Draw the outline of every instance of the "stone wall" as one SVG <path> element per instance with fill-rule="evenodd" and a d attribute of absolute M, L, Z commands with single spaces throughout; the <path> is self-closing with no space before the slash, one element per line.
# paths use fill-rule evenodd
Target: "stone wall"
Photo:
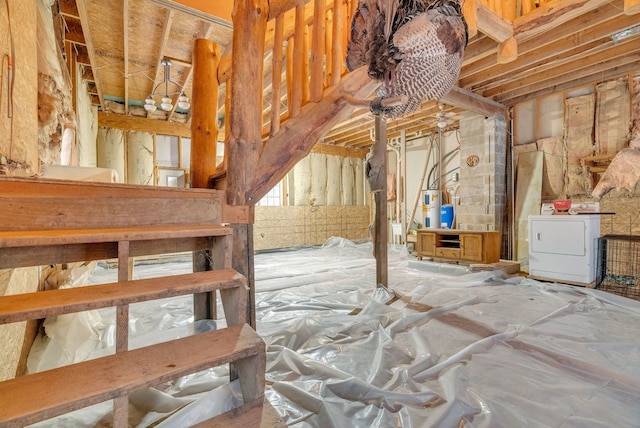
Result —
<path fill-rule="evenodd" d="M 457 228 L 463 230 L 496 231 L 502 231 L 504 211 L 506 202 L 506 121 L 504 115 L 497 115 L 488 118 L 474 113 L 465 113 L 460 122 L 461 141 L 460 156 L 460 179 L 461 185 L 459 190 L 460 202 L 456 210 L 456 218 Z"/>

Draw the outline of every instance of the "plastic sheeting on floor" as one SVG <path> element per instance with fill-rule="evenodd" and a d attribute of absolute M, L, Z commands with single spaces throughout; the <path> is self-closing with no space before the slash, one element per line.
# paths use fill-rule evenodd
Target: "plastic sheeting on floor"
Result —
<path fill-rule="evenodd" d="M 390 295 L 375 289 L 375 261 L 371 255 L 371 245 L 333 238 L 322 247 L 259 254 L 255 257 L 257 330 L 267 343 L 267 398 L 291 427 L 639 427 L 640 419 L 640 302 L 585 288 L 539 282 L 520 277 L 506 277 L 501 271 L 469 273 L 461 266 L 416 261 L 401 247 L 390 247 L 389 284 L 402 298 L 386 305 Z M 137 426 L 184 427 L 243 402 L 236 381 L 228 385 L 226 368 L 215 368 L 131 396 L 132 418 Z M 47 336 L 35 344 L 28 365 L 34 370 L 113 353 L 114 310 L 101 310 L 77 315 L 75 320 L 47 320 Z M 137 347 L 224 325 L 224 321 L 192 323 L 190 298 L 180 298 L 131 306 L 131 345 Z M 36 425 L 41 426 L 108 426 L 111 408 L 108 402 Z M 188 260 L 135 266 L 134 278 L 189 272 L 192 263 Z M 91 278 L 97 283 L 115 280 L 116 270 L 97 267 Z"/>

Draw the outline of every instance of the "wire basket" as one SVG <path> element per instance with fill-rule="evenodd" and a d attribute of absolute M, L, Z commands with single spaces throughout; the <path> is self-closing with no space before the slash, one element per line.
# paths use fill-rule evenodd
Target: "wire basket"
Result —
<path fill-rule="evenodd" d="M 640 236 L 624 235 L 606 235 L 598 239 L 598 265 L 596 277 L 596 288 L 612 293 L 637 300 L 640 300 Z"/>

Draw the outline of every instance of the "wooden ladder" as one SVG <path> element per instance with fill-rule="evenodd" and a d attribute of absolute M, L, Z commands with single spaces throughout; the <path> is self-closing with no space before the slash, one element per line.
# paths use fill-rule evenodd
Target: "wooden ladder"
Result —
<path fill-rule="evenodd" d="M 118 281 L 114 283 L 5 296 L 0 297 L 0 324 L 42 319 L 46 317 L 108 307 L 116 307 L 116 352 L 112 355 L 38 373 L 21 376 L 0 383 L 0 426 L 19 427 L 47 419 L 106 400 L 114 400 L 113 427 L 128 427 L 128 394 L 192 373 L 228 363 L 233 377 L 238 377 L 245 405 L 252 409 L 261 408 L 264 398 L 265 343 L 247 323 L 247 286 L 245 277 L 231 269 L 232 230 L 221 225 L 222 198 L 220 192 L 189 189 L 162 189 L 149 187 L 0 178 L 0 269 L 110 259 L 118 259 Z M 225 328 L 132 350 L 128 349 L 128 312 L 130 303 L 194 294 L 194 319 L 215 318 L 216 291 L 220 294 L 227 324 Z M 194 273 L 131 281 L 132 257 L 180 252 L 194 251 Z"/>

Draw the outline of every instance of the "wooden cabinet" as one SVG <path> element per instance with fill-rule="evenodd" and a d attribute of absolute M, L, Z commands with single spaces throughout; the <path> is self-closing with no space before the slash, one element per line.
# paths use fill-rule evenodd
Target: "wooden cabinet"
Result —
<path fill-rule="evenodd" d="M 452 229 L 425 229 L 423 230 L 418 230 L 418 242 L 417 255 L 420 260 L 423 257 L 461 261 L 483 263 L 494 263 L 499 261 L 500 257 L 500 236 L 499 232 L 464 231 Z"/>
<path fill-rule="evenodd" d="M 435 234 L 427 233 L 418 233 L 417 248 L 418 257 L 422 256 L 431 257 L 435 256 Z"/>

